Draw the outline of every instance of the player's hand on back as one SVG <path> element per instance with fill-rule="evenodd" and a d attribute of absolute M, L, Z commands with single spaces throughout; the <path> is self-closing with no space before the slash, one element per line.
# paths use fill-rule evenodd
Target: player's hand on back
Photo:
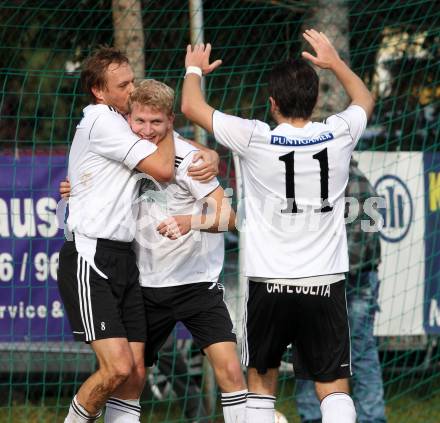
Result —
<path fill-rule="evenodd" d="M 218 175 L 219 171 L 219 164 L 220 160 L 219 156 L 217 152 L 213 150 L 207 150 L 203 151 L 200 151 L 195 154 L 193 158 L 193 163 L 198 163 L 201 159 L 202 163 L 191 165 L 188 169 L 188 176 L 195 180 L 200 182 L 205 183 L 210 181 Z"/>
<path fill-rule="evenodd" d="M 60 194 L 62 198 L 66 198 L 67 200 L 70 196 L 70 193 L 71 189 L 70 182 L 67 176 L 66 179 L 60 182 L 59 189 Z"/>
<path fill-rule="evenodd" d="M 305 39 L 311 46 L 314 50 L 317 56 L 315 56 L 307 52 L 302 52 L 302 57 L 310 61 L 317 66 L 323 69 L 327 69 L 332 67 L 335 63 L 335 62 L 340 60 L 339 54 L 325 34 L 312 29 L 304 31 L 303 36 Z"/>
<path fill-rule="evenodd" d="M 156 229 L 160 234 L 172 240 L 175 240 L 184 235 L 188 233 L 191 229 L 191 215 L 177 215 L 168 218 L 159 224 Z"/>
<path fill-rule="evenodd" d="M 210 73 L 222 64 L 222 60 L 216 60 L 212 63 L 209 63 L 210 55 L 212 49 L 211 44 L 207 44 L 198 44 L 193 47 L 190 45 L 187 46 L 187 51 L 185 61 L 185 67 L 193 66 L 198 67 L 203 70 L 202 71 L 205 76 Z"/>

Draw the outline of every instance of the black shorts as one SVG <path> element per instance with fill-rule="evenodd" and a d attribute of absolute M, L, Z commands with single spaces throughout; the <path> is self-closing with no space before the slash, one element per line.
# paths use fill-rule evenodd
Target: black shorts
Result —
<path fill-rule="evenodd" d="M 96 265 L 109 279 L 102 278 L 77 251 L 74 241 L 65 241 L 59 256 L 58 285 L 59 289 L 75 340 L 89 342 L 100 339 L 115 338 L 126 338 L 131 342 L 145 342 L 146 336 L 145 315 L 135 255 L 131 248 L 131 243 L 98 239 L 94 260 Z"/>
<path fill-rule="evenodd" d="M 351 376 L 350 336 L 346 302 L 344 281 L 317 287 L 301 287 L 249 281 L 247 307 L 244 325 L 244 338 L 242 352 L 242 361 L 244 365 L 254 368 L 260 373 L 264 373 L 270 368 L 278 368 L 283 354 L 290 343 L 293 348 L 293 364 L 296 378 L 327 382 Z"/>
<path fill-rule="evenodd" d="M 220 342 L 236 342 L 236 337 L 233 331 L 233 325 L 226 305 L 224 301 L 224 287 L 217 283 L 194 283 L 177 286 L 157 288 L 142 287 L 145 308 L 147 325 L 147 340 L 145 350 L 145 363 L 148 367 L 153 365 L 157 360 L 158 353 L 179 320 L 182 322 L 192 335 L 195 345 L 201 350 L 213 344 Z"/>

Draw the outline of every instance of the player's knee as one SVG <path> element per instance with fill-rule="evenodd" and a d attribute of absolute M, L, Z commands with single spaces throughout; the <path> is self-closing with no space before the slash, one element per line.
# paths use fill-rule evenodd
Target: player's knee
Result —
<path fill-rule="evenodd" d="M 132 367 L 130 366 L 119 365 L 114 368 L 111 375 L 111 378 L 116 385 L 118 386 L 123 383 L 129 378 L 132 373 Z"/>
<path fill-rule="evenodd" d="M 116 389 L 120 385 L 124 383 L 132 374 L 134 369 L 134 364 L 132 360 L 128 358 L 127 360 L 120 360 L 104 369 L 105 379 L 107 384 L 109 385 L 109 389 Z"/>

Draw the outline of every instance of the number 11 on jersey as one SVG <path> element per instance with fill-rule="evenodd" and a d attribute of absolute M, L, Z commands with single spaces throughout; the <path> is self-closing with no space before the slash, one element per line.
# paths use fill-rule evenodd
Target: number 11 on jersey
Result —
<path fill-rule="evenodd" d="M 303 211 L 297 207 L 295 196 L 295 179 L 294 160 L 295 150 L 285 155 L 279 157 L 279 160 L 284 162 L 286 171 L 286 196 L 288 204 L 286 208 L 281 210 L 281 213 L 302 213 Z M 321 195 L 320 195 L 322 203 L 321 208 L 315 211 L 323 213 L 324 212 L 330 212 L 333 208 L 328 203 L 329 172 L 327 147 L 325 149 L 313 155 L 313 159 L 318 160 L 320 168 L 320 189 Z"/>

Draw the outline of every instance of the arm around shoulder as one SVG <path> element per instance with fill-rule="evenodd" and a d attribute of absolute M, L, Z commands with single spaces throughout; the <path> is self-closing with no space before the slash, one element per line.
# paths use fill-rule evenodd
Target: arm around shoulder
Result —
<path fill-rule="evenodd" d="M 166 137 L 157 146 L 157 150 L 152 154 L 146 157 L 137 164 L 136 169 L 153 177 L 157 182 L 168 182 L 174 179 L 174 169 L 175 153 L 173 136 L 173 132 L 170 130 Z"/>

